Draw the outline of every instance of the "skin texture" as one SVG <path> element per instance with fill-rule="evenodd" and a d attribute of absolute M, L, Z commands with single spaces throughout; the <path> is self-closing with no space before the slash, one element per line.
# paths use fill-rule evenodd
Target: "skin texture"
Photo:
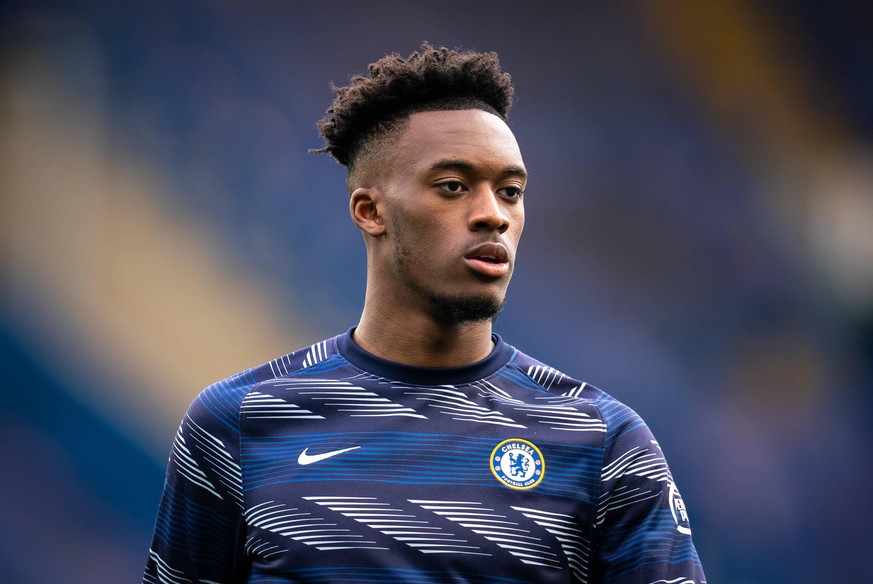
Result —
<path fill-rule="evenodd" d="M 368 257 L 367 289 L 363 314 L 353 337 L 362 348 L 387 360 L 424 367 L 448 367 L 473 363 L 486 357 L 492 348 L 491 331 L 492 319 L 502 306 L 514 266 L 517 247 L 524 223 L 523 190 L 527 179 L 522 158 L 513 134 L 499 117 L 480 110 L 428 111 L 412 114 L 398 140 L 386 146 L 378 166 L 360 174 L 366 183 L 355 186 L 350 197 L 350 214 L 364 235 Z"/>

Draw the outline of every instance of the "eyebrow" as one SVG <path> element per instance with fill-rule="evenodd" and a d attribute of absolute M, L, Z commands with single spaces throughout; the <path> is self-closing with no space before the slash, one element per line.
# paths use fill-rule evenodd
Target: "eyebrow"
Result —
<path fill-rule="evenodd" d="M 458 159 L 447 159 L 436 162 L 432 165 L 430 170 L 461 170 L 469 172 L 475 171 L 475 166 L 471 163 L 467 161 Z M 521 167 L 509 166 L 501 170 L 501 176 L 515 176 L 525 180 L 529 177 L 527 171 Z"/>

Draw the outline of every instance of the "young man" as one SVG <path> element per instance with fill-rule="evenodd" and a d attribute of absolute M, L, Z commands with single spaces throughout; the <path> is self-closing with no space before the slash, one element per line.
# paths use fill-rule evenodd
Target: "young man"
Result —
<path fill-rule="evenodd" d="M 319 124 L 327 152 L 347 167 L 351 217 L 365 239 L 368 266 L 365 305 L 358 327 L 215 384 L 200 393 L 183 420 L 175 441 L 144 582 L 517 583 L 524 582 L 701 583 L 706 581 L 691 539 L 687 514 L 663 456 L 648 428 L 633 411 L 594 387 L 571 378 L 514 349 L 492 332 L 492 320 L 502 308 L 524 222 L 523 194 L 527 175 L 518 145 L 505 120 L 514 91 L 495 54 L 461 53 L 426 46 L 406 60 L 391 55 L 370 66 L 370 77 L 354 77 Z"/>

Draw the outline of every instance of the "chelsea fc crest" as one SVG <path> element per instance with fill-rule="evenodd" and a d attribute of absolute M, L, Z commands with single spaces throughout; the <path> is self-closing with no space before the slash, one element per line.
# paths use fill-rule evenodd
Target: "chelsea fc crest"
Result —
<path fill-rule="evenodd" d="M 490 465 L 492 473 L 501 483 L 510 488 L 518 490 L 530 489 L 536 486 L 542 481 L 545 470 L 545 462 L 542 454 L 538 448 L 529 441 L 514 438 L 502 442 L 495 447 L 491 454 Z"/>

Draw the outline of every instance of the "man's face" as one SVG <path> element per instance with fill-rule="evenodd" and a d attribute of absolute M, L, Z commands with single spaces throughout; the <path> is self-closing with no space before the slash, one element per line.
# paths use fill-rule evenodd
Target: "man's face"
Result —
<path fill-rule="evenodd" d="M 393 301 L 419 307 L 440 320 L 454 323 L 491 319 L 500 311 L 513 270 L 518 242 L 524 225 L 523 192 L 526 180 L 524 165 L 516 140 L 506 124 L 496 116 L 479 110 L 424 112 L 413 114 L 399 140 L 391 149 L 384 181 L 386 217 L 383 260 L 393 282 L 383 282 Z"/>

